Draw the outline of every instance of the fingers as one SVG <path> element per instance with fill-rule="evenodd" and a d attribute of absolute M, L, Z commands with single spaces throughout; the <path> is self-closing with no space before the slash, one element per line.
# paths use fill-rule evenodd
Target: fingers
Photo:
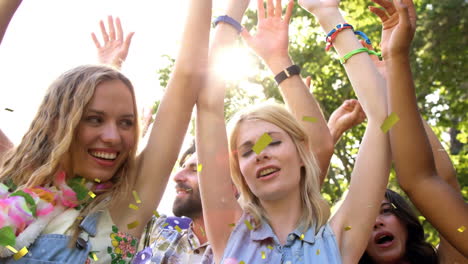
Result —
<path fill-rule="evenodd" d="M 274 17 L 275 15 L 274 7 L 273 2 L 273 0 L 267 0 L 267 17 Z M 281 17 L 281 12 L 280 15 Z"/>
<path fill-rule="evenodd" d="M 117 34 L 117 39 L 121 41 L 123 41 L 123 31 L 120 19 L 119 17 L 116 18 Z"/>
<path fill-rule="evenodd" d="M 258 21 L 259 21 L 265 18 L 265 11 L 264 7 L 263 0 L 257 0 L 257 7 L 258 13 L 257 11 Z"/>
<path fill-rule="evenodd" d="M 395 6 L 394 5 L 391 1 L 385 0 L 371 0 L 375 3 L 379 5 L 385 9 L 391 17 L 391 15 L 396 12 Z"/>
<path fill-rule="evenodd" d="M 94 33 L 91 33 L 91 36 L 94 43 L 97 49 L 100 49 L 101 47 L 101 45 L 99 41 Z"/>
<path fill-rule="evenodd" d="M 282 13 L 282 9 L 281 0 L 276 0 L 275 11 L 275 16 L 281 18 Z"/>
<path fill-rule="evenodd" d="M 114 25 L 113 18 L 112 16 L 108 16 L 109 35 L 109 39 L 111 40 L 115 40 L 115 29 Z"/>
<path fill-rule="evenodd" d="M 288 3 L 286 11 L 284 18 L 285 22 L 286 20 L 289 25 L 291 19 L 294 6 L 294 1 L 292 0 L 290 0 Z"/>
<path fill-rule="evenodd" d="M 125 48 L 128 52 L 133 36 L 135 32 L 130 32 L 127 36 L 124 43 Z"/>
<path fill-rule="evenodd" d="M 397 11 L 399 15 L 399 24 L 403 25 L 406 28 L 411 28 L 412 26 L 411 22 L 410 21 L 408 9 L 408 6 L 400 2 L 398 1 L 400 0 L 393 0 L 396 7 Z"/>
<path fill-rule="evenodd" d="M 369 10 L 380 18 L 382 23 L 383 23 L 389 19 L 388 15 L 385 12 L 385 11 L 379 8 L 371 6 L 369 6 Z"/>
<path fill-rule="evenodd" d="M 100 24 L 100 27 L 104 43 L 108 42 L 109 41 L 109 37 L 108 35 L 103 21 L 101 20 L 99 24 Z"/>

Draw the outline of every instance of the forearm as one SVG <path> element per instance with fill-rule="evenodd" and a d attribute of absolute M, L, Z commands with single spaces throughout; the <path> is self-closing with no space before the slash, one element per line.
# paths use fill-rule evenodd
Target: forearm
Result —
<path fill-rule="evenodd" d="M 348 77 L 355 91 L 364 110 L 368 115 L 369 120 L 376 118 L 378 122 L 383 122 L 387 114 L 385 87 L 385 82 L 375 67 L 370 57 L 367 53 L 358 53 L 350 58 L 344 65 Z M 362 47 L 361 43 L 357 39 L 353 31 L 349 29 L 345 29 L 339 33 L 332 43 L 340 58 L 352 51 Z M 326 34 L 337 25 L 346 22 L 337 8 L 329 9 L 331 8 L 313 12 Z"/>
<path fill-rule="evenodd" d="M 423 124 L 430 143 L 435 163 L 437 174 L 440 177 L 446 182 L 453 188 L 458 191 L 460 191 L 460 186 L 457 179 L 455 169 L 448 154 L 445 150 L 443 146 L 427 122 L 423 120 Z"/>
<path fill-rule="evenodd" d="M 22 0 L 0 0 L 0 43 L 2 42 L 3 38 L 3 37 L 10 22 L 15 12 L 19 6 L 21 4 Z"/>
<path fill-rule="evenodd" d="M 415 89 L 412 77 L 409 60 L 408 56 L 399 56 L 394 58 L 388 58 L 386 61 L 388 78 L 389 108 L 389 112 L 393 112 L 399 117 L 399 121 L 390 129 L 390 139 L 396 171 L 400 185 L 404 189 L 418 188 L 418 183 L 426 177 L 435 176 L 436 174 L 434 160 L 422 121 L 417 106 L 415 94 Z"/>

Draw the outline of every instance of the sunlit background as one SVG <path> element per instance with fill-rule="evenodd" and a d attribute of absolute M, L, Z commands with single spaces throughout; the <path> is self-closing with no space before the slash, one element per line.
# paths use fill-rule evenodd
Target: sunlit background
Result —
<path fill-rule="evenodd" d="M 66 70 L 79 65 L 97 62 L 96 51 L 90 33 L 95 32 L 100 38 L 99 22 L 102 18 L 105 22 L 108 15 L 121 18 L 125 36 L 130 30 L 135 32 L 128 56 L 122 70 L 132 81 L 136 89 L 138 108 L 151 107 L 155 101 L 161 98 L 163 89 L 159 84 L 157 70 L 165 66 L 167 62 L 161 55 L 168 55 L 174 58 L 180 45 L 180 39 L 186 15 L 188 0 L 155 1 L 151 0 L 132 1 L 128 0 L 24 0 L 13 17 L 0 48 L 0 85 L 1 89 L 0 104 L 0 127 L 16 146 L 28 128 L 48 85 L 59 75 Z M 241 78 L 251 70 L 246 66 L 251 60 L 246 50 L 237 49 L 227 54 L 229 63 L 226 67 L 235 63 L 242 63 L 245 67 L 231 68 L 227 72 L 233 73 L 226 78 L 234 80 Z M 158 209 L 161 213 L 172 214 L 172 203 L 175 196 L 174 185 L 171 179 Z M 214 4 L 214 14 L 221 12 L 224 1 L 216 0 Z M 250 92 L 261 91 L 258 87 L 246 85 Z M 13 109 L 13 112 L 5 111 L 5 108 Z"/>

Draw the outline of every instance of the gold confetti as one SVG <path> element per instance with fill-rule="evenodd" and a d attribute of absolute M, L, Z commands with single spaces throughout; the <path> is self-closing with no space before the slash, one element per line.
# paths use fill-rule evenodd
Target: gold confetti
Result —
<path fill-rule="evenodd" d="M 239 264 L 245 264 L 245 262 L 244 261 L 240 261 Z"/>
<path fill-rule="evenodd" d="M 94 252 L 92 252 L 91 255 L 94 261 L 97 261 L 98 259 L 98 258 Z"/>
<path fill-rule="evenodd" d="M 235 227 L 235 223 L 230 223 L 229 226 L 231 227 Z"/>
<path fill-rule="evenodd" d="M 261 251 L 262 259 L 266 259 L 266 255 L 264 251 Z"/>
<path fill-rule="evenodd" d="M 101 179 L 96 178 L 95 179 L 94 181 L 98 183 L 102 182 L 99 180 Z"/>
<path fill-rule="evenodd" d="M 14 253 L 17 253 L 18 251 L 16 249 L 9 245 L 8 245 L 5 247 Z"/>
<path fill-rule="evenodd" d="M 313 123 L 317 122 L 317 118 L 308 116 L 305 116 L 301 119 L 304 121 L 310 122 Z"/>
<path fill-rule="evenodd" d="M 139 203 L 140 205 L 141 201 L 139 197 L 138 194 L 134 189 L 133 192 L 132 191 L 135 200 L 138 205 Z"/>
<path fill-rule="evenodd" d="M 200 227 L 200 231 L 201 231 L 203 236 L 206 236 L 205 232 L 203 228 L 204 227 Z"/>
<path fill-rule="evenodd" d="M 304 238 L 304 234 L 301 234 L 300 239 L 301 240 L 305 239 Z"/>
<path fill-rule="evenodd" d="M 88 194 L 90 197 L 94 199 L 96 196 L 92 191 L 89 191 Z"/>
<path fill-rule="evenodd" d="M 391 205 L 393 209 L 397 209 L 397 208 L 392 202 Z"/>
<path fill-rule="evenodd" d="M 14 110 L 9 108 L 5 108 L 6 111 L 13 112 Z"/>
<path fill-rule="evenodd" d="M 394 113 L 392 112 L 385 120 L 381 126 L 381 130 L 385 133 L 386 133 L 399 121 L 399 117 Z"/>
<path fill-rule="evenodd" d="M 177 224 L 175 227 L 176 231 L 180 233 L 181 231 L 182 233 L 182 230 Z"/>
<path fill-rule="evenodd" d="M 257 155 L 261 153 L 265 147 L 266 147 L 272 142 L 272 138 L 266 133 L 264 133 L 257 141 L 255 144 L 252 148 L 252 149 Z"/>
<path fill-rule="evenodd" d="M 321 254 L 320 253 L 320 249 L 317 249 L 316 254 L 317 255 Z"/>
<path fill-rule="evenodd" d="M 461 233 L 465 231 L 466 229 L 466 227 L 462 225 L 462 226 L 457 229 L 459 233 L 460 232 Z"/>
<path fill-rule="evenodd" d="M 201 172 L 202 170 L 202 166 L 203 168 L 202 164 L 198 164 L 197 168 L 197 172 Z"/>
<path fill-rule="evenodd" d="M 26 247 L 23 247 L 22 249 L 13 255 L 14 260 L 18 260 L 24 256 L 28 253 L 28 251 Z"/>
<path fill-rule="evenodd" d="M 165 223 L 161 226 L 164 227 L 165 227 L 169 225 L 168 223 Z"/>
<path fill-rule="evenodd" d="M 271 250 L 273 250 L 273 246 L 269 245 L 266 247 Z"/>
<path fill-rule="evenodd" d="M 343 229 L 346 231 L 347 231 L 351 230 L 351 226 L 347 226 Z"/>
<path fill-rule="evenodd" d="M 245 220 L 244 222 L 247 227 L 249 230 L 253 230 L 253 228 L 251 224 L 248 220 Z"/>
<path fill-rule="evenodd" d="M 82 220 L 84 218 L 82 216 L 78 216 L 77 219 L 78 220 Z"/>
<path fill-rule="evenodd" d="M 129 204 L 129 208 L 134 210 L 138 210 L 140 208 L 138 206 L 133 204 Z"/>
<path fill-rule="evenodd" d="M 160 217 L 159 213 L 155 210 L 154 209 L 153 214 L 156 218 L 159 218 Z"/>
<path fill-rule="evenodd" d="M 138 221 L 134 221 L 134 222 L 127 224 L 127 228 L 130 229 L 136 228 L 139 224 L 139 222 Z"/>

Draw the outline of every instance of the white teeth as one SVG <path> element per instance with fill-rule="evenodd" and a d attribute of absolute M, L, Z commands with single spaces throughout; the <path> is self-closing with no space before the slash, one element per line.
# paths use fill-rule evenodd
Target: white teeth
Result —
<path fill-rule="evenodd" d="M 91 152 L 91 155 L 95 157 L 111 160 L 116 159 L 117 155 L 117 153 L 100 152 Z"/>
<path fill-rule="evenodd" d="M 270 169 L 265 169 L 260 172 L 260 176 L 263 176 L 276 171 L 278 170 L 274 168 L 268 168 Z"/>

